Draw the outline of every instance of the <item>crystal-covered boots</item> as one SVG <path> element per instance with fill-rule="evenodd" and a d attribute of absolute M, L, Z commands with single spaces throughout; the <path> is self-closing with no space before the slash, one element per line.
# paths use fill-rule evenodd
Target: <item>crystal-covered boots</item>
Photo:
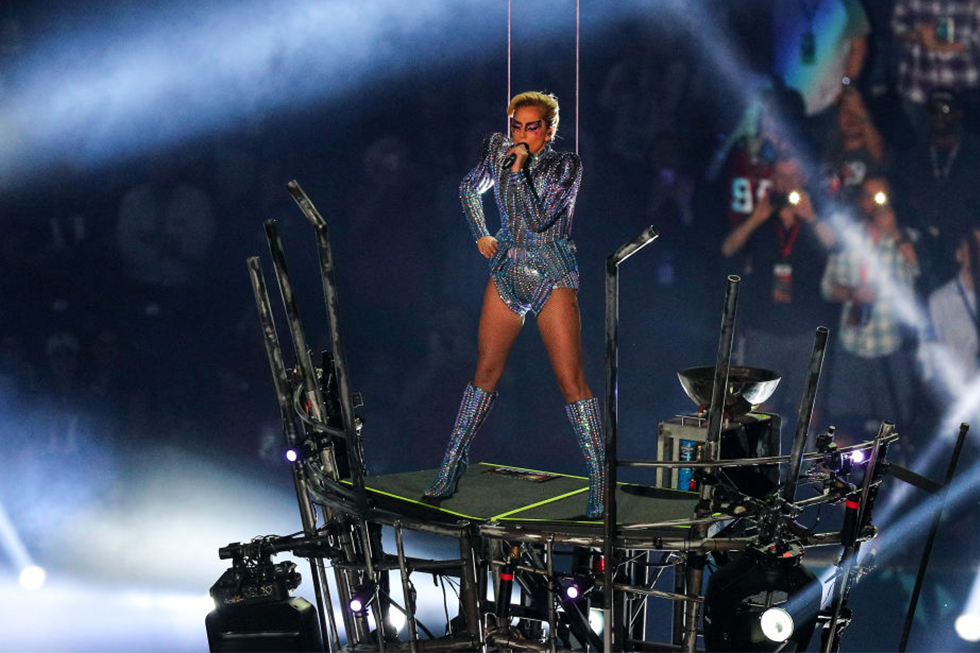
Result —
<path fill-rule="evenodd" d="M 470 443 L 489 413 L 497 394 L 474 386 L 470 382 L 465 390 L 442 464 L 436 476 L 425 491 L 424 498 L 435 499 L 447 498 L 455 494 L 459 480 L 468 467 Z"/>
<path fill-rule="evenodd" d="M 604 511 L 604 494 L 606 482 L 605 457 L 605 448 L 599 402 L 595 397 L 566 404 L 565 409 L 566 414 L 573 427 L 587 463 L 589 474 L 589 488 L 586 515 L 590 518 L 600 518 Z"/>

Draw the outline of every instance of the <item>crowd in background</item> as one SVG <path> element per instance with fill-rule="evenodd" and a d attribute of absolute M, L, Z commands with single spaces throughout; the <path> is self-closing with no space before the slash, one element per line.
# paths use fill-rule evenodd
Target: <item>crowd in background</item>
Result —
<path fill-rule="evenodd" d="M 877 27 L 859 2 L 780 2 L 774 14 L 776 62 L 772 84 L 749 109 L 718 173 L 729 230 L 722 243 L 722 255 L 745 275 L 747 320 L 742 361 L 780 371 L 790 392 L 779 402 L 780 414 L 792 415 L 792 398 L 801 397 L 814 321 L 829 323 L 835 332 L 823 409 L 852 441 L 872 436 L 882 418 L 900 424 L 908 436 L 903 444 L 905 460 L 935 438 L 940 417 L 957 410 L 963 419 L 970 417 L 968 381 L 976 375 L 979 323 L 973 287 L 979 273 L 980 201 L 973 178 L 978 161 L 977 118 L 980 69 L 980 5 L 972 2 L 933 3 L 911 0 L 894 2 L 889 13 L 873 2 Z M 880 61 L 885 51 L 893 54 L 893 61 Z"/>
<path fill-rule="evenodd" d="M 756 0 L 716 6 L 717 28 L 752 72 L 736 80 L 706 55 L 693 26 L 663 25 L 653 16 L 611 30 L 585 60 L 579 144 L 564 120 L 558 148 L 580 147 L 586 170 L 574 228 L 586 269 L 599 270 L 598 259 L 651 223 L 661 231 L 644 286 L 658 298 L 657 309 L 634 307 L 663 337 L 638 346 L 637 354 L 674 369 L 701 363 L 712 350 L 718 305 L 699 299 L 729 271 L 744 276 L 737 361 L 781 372 L 786 388 L 771 409 L 794 416 L 815 326 L 826 323 L 834 332 L 821 409 L 861 437 L 868 421 L 891 419 L 924 442 L 977 369 L 976 234 L 980 189 L 973 176 L 980 159 L 980 3 L 973 1 Z M 247 127 L 103 170 L 80 170 L 69 161 L 30 190 L 5 187 L 0 238 L 0 392 L 5 448 L 33 459 L 70 464 L 80 452 L 135 450 L 148 438 L 207 451 L 236 447 L 251 459 L 279 464 L 281 436 L 244 259 L 264 252 L 262 220 L 299 217 L 283 185 L 298 176 L 333 226 L 353 379 L 368 401 L 367 437 L 390 444 L 403 432 L 443 433 L 451 407 L 431 408 L 434 397 L 453 395 L 473 364 L 477 290 L 486 275 L 458 206 L 458 181 L 473 164 L 483 135 L 504 125 L 496 66 L 478 62 L 437 79 L 380 82 L 359 96 L 376 100 L 301 115 L 288 129 L 259 114 Z M 514 86 L 546 87 L 554 71 L 544 57 L 515 76 Z M 597 277 L 582 287 L 585 324 L 601 321 L 602 287 Z M 396 446 L 368 447 L 374 472 L 396 471 L 404 461 Z M 442 436 L 418 443 L 434 465 Z M 327 341 L 309 306 L 313 346 Z M 306 263 L 311 252 L 286 252 Z M 525 418 L 499 428 L 523 429 Z M 371 407 L 388 418 L 370 420 Z"/>

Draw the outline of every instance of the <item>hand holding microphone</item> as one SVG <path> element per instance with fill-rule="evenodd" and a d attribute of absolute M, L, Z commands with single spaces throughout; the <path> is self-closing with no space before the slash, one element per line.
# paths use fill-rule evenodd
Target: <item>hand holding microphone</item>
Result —
<path fill-rule="evenodd" d="M 510 169 L 515 172 L 520 170 L 523 166 L 530 154 L 529 146 L 524 142 L 520 142 L 515 144 L 509 151 L 502 164 L 502 170 Z M 515 169 L 515 163 L 517 164 Z"/>

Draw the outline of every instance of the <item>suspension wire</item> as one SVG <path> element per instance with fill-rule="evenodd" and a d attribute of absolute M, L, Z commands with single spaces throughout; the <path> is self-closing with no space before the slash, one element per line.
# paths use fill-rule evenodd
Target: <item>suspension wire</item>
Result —
<path fill-rule="evenodd" d="M 512 0 L 508 0 L 507 5 L 507 96 L 506 101 L 508 105 L 512 98 L 511 81 L 512 58 L 511 13 Z M 505 130 L 505 133 L 509 133 L 509 118 L 507 119 L 508 129 Z"/>
<path fill-rule="evenodd" d="M 576 0 L 575 35 L 575 153 L 579 155 L 580 93 L 580 43 L 581 39 L 580 18 L 581 0 Z M 507 104 L 512 99 L 512 0 L 508 0 L 507 5 Z"/>
<path fill-rule="evenodd" d="M 579 124 L 580 102 L 580 4 L 581 0 L 576 0 L 576 30 L 575 53 L 575 153 L 579 155 Z"/>

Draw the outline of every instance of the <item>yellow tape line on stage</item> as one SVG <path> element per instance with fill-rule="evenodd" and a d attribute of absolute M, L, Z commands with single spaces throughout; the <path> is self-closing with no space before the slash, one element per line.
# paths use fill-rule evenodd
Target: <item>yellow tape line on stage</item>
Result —
<path fill-rule="evenodd" d="M 586 487 L 550 498 L 546 500 L 520 507 L 490 518 L 493 521 L 505 518 L 510 515 L 544 505 L 586 492 L 589 489 Z M 542 521 L 579 521 L 577 520 L 539 520 Z"/>
<path fill-rule="evenodd" d="M 386 496 L 403 501 L 409 502 L 456 516 L 481 521 L 485 521 L 487 517 L 480 517 L 453 511 L 421 500 L 413 499 L 374 488 L 366 487 L 367 491 Z M 341 483 L 350 484 L 346 480 Z"/>

